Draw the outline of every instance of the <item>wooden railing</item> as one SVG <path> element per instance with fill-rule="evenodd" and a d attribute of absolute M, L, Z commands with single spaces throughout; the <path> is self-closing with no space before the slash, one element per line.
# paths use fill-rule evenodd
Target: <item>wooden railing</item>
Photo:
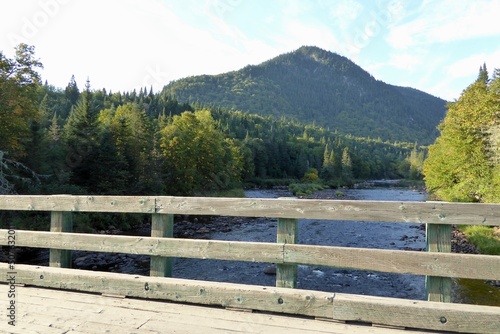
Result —
<path fill-rule="evenodd" d="M 500 256 L 451 254 L 451 224 L 500 226 L 500 204 L 447 203 L 443 202 L 397 202 L 333 200 L 212 198 L 174 197 L 80 196 L 63 195 L 45 196 L 0 196 L 0 210 L 51 211 L 51 232 L 0 229 L 0 245 L 9 246 L 14 237 L 16 247 L 50 248 L 50 267 L 16 265 L 14 270 L 7 264 L 0 264 L 2 283 L 8 272 L 15 272 L 16 283 L 39 286 L 147 298 L 304 315 L 343 321 L 358 321 L 383 325 L 459 332 L 500 333 L 500 307 L 442 303 L 450 301 L 451 277 L 490 280 L 500 280 Z M 331 220 L 332 225 L 339 220 L 404 223 L 426 223 L 427 252 L 321 246 L 297 244 L 298 218 Z M 428 276 L 426 282 L 428 301 L 423 301 L 342 294 L 295 289 L 297 278 L 297 265 L 312 265 Z M 277 243 L 182 239 L 173 238 L 173 218 L 174 214 L 261 217 L 278 218 Z M 172 257 L 230 260 L 272 263 L 277 264 L 276 287 L 255 286 L 170 278 Z M 147 213 L 152 215 L 152 237 L 119 236 L 72 233 L 72 212 Z M 151 277 L 70 269 L 72 250 L 151 255 Z"/>

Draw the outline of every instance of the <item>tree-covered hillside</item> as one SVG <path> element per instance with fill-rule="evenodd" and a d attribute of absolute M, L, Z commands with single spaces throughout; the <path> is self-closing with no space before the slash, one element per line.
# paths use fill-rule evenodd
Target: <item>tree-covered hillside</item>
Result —
<path fill-rule="evenodd" d="M 34 69 L 42 65 L 34 58 L 34 49 L 25 45 L 20 45 L 15 59 L 9 59 L 0 54 L 2 99 L 0 105 L 0 178 L 0 193 L 142 194 L 193 195 L 239 187 L 245 184 L 260 184 L 270 179 L 299 180 L 312 170 L 317 170 L 325 184 L 336 186 L 349 184 L 358 179 L 401 177 L 413 175 L 421 152 L 413 144 L 384 142 L 379 139 L 360 138 L 331 131 L 317 125 L 301 123 L 284 117 L 264 116 L 212 106 L 182 104 L 165 92 L 153 93 L 151 89 L 123 93 L 92 89 L 89 81 L 81 91 L 73 77 L 64 89 L 42 83 Z"/>
<path fill-rule="evenodd" d="M 164 87 L 163 93 L 176 97 L 177 101 L 226 107 L 266 116 L 285 117 L 307 123 L 313 123 L 339 133 L 368 138 L 381 138 L 381 140 L 415 142 L 424 145 L 432 143 L 438 134 L 436 127 L 445 115 L 445 101 L 415 89 L 393 86 L 377 80 L 361 68 L 346 58 L 316 47 L 302 47 L 296 51 L 282 55 L 256 66 L 247 66 L 240 70 L 218 75 L 206 75 L 190 77 L 175 81 Z"/>

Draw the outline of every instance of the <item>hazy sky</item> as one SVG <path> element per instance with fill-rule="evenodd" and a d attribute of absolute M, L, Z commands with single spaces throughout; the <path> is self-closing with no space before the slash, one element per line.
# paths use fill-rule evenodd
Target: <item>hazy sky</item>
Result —
<path fill-rule="evenodd" d="M 9 57 L 13 56 L 14 46 L 21 42 L 35 46 L 36 54 L 44 65 L 42 77 L 54 86 L 64 88 L 74 74 L 81 90 L 88 76 L 93 88 L 124 91 L 152 85 L 156 92 L 170 81 L 198 74 L 216 74 L 239 69 L 248 64 L 257 64 L 283 53 L 292 51 L 303 45 L 314 45 L 347 57 L 369 72 L 376 78 L 390 84 L 413 87 L 448 100 L 454 100 L 477 77 L 479 66 L 485 62 L 491 74 L 494 68 L 500 68 L 500 0 L 304 0 L 0 0 L 0 50 Z"/>

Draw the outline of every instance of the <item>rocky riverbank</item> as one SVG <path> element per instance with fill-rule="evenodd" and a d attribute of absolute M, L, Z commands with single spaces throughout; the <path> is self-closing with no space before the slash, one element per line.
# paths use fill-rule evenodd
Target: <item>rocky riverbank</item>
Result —
<path fill-rule="evenodd" d="M 476 246 L 470 243 L 467 238 L 467 235 L 461 231 L 455 226 L 453 226 L 452 235 L 452 242 L 451 246 L 452 250 L 452 253 L 473 254 L 480 254 Z"/>

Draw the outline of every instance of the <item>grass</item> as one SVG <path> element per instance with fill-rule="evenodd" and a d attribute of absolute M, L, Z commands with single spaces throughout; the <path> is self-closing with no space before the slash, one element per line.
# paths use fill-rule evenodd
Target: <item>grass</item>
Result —
<path fill-rule="evenodd" d="M 496 255 L 500 255 L 500 233 L 496 231 L 491 227 L 475 225 L 470 225 L 466 226 L 460 226 L 460 230 L 461 230 L 468 236 L 468 240 L 477 247 L 482 254 Z"/>

